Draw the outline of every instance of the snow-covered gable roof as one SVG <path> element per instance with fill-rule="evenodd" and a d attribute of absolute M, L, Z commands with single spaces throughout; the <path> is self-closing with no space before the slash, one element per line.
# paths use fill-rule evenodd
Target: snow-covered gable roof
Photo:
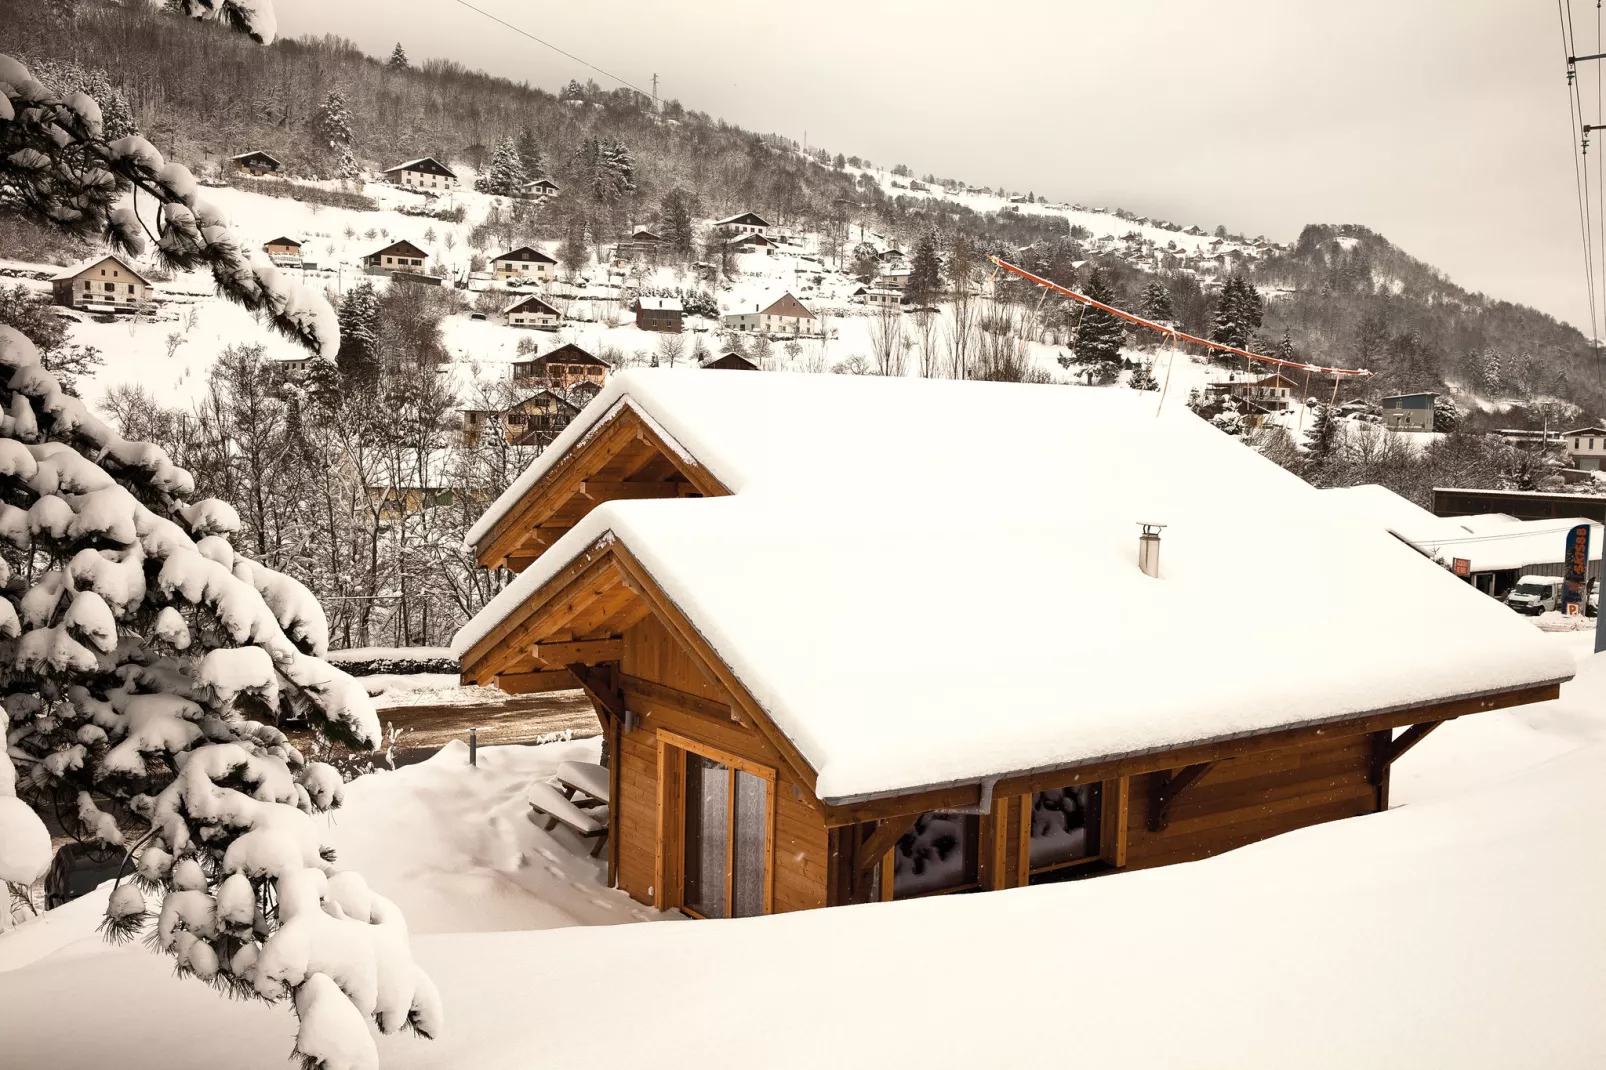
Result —
<path fill-rule="evenodd" d="M 75 280 L 93 270 L 109 262 L 114 263 L 141 282 L 147 285 L 152 285 L 148 279 L 130 266 L 122 258 L 115 255 L 106 255 L 65 270 L 53 277 L 55 281 Z"/>
<path fill-rule="evenodd" d="M 557 316 L 562 315 L 554 307 L 537 297 L 530 296 L 510 307 L 506 310 L 507 314 L 518 313 L 542 313 Z"/>
<path fill-rule="evenodd" d="M 389 255 L 420 259 L 427 258 L 427 253 L 409 241 L 401 240 L 368 254 L 366 258 L 371 260 L 385 255 Z"/>
<path fill-rule="evenodd" d="M 770 225 L 766 220 L 752 212 L 744 212 L 714 222 L 713 226 L 740 225 L 760 226 L 765 227 Z"/>
<path fill-rule="evenodd" d="M 821 799 L 837 802 L 1096 761 L 1549 683 L 1571 676 L 1572 662 L 1524 621 L 1378 528 L 1336 522 L 1316 490 L 1172 402 L 1157 414 L 1155 396 L 1097 388 L 820 375 L 703 376 L 635 370 L 619 374 L 468 534 L 477 543 L 544 475 L 617 411 L 636 411 L 674 448 L 733 493 L 723 498 L 609 501 L 585 515 L 456 636 L 454 650 L 466 652 L 598 540 L 614 539 L 630 552 L 814 770 Z M 1285 612 L 1266 611 L 1275 589 L 1236 590 L 1238 577 L 1267 575 L 1268 560 L 1287 560 Z M 1137 568 L 1138 523 L 1165 523 L 1158 579 Z M 1221 671 L 1227 648 L 1254 652 L 1255 672 Z M 831 413 L 831 435 L 819 434 L 820 413 Z"/>
<path fill-rule="evenodd" d="M 1599 426 L 1592 425 L 1564 432 L 1564 436 L 1595 435 L 1606 435 L 1606 428 Z"/>
<path fill-rule="evenodd" d="M 651 311 L 683 311 L 683 304 L 680 298 L 656 296 L 645 296 L 638 299 L 638 308 Z"/>
<path fill-rule="evenodd" d="M 299 249 L 303 243 L 299 240 L 285 236 L 281 236 L 271 239 L 263 244 L 266 246 L 277 245 L 293 246 Z"/>
<path fill-rule="evenodd" d="M 455 173 L 431 156 L 408 161 L 386 169 L 383 173 L 388 174 L 403 171 L 410 171 L 447 177 L 456 178 Z"/>
<path fill-rule="evenodd" d="M 231 157 L 232 162 L 245 162 L 256 159 L 264 160 L 270 163 L 276 168 L 282 165 L 277 158 L 263 150 L 254 150 Z"/>
<path fill-rule="evenodd" d="M 813 312 L 806 307 L 792 293 L 786 292 L 762 310 L 762 315 L 800 319 L 812 319 L 816 318 Z"/>
<path fill-rule="evenodd" d="M 732 246 L 752 245 L 757 246 L 775 246 L 775 242 L 763 234 L 751 232 L 736 235 L 728 239 L 724 244 Z"/>

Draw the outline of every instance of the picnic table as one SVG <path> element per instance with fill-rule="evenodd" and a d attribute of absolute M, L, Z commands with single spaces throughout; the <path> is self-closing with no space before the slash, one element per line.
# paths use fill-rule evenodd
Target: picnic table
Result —
<path fill-rule="evenodd" d="M 537 781 L 529 786 L 527 800 L 531 808 L 530 821 L 539 824 L 545 819 L 544 828 L 549 832 L 561 823 L 582 839 L 595 839 L 590 855 L 597 858 L 606 842 L 609 830 L 607 813 L 599 808 L 583 809 L 557 788 L 545 782 Z"/>
<path fill-rule="evenodd" d="M 595 763 L 572 761 L 564 761 L 559 764 L 555 777 L 562 789 L 565 796 L 584 809 L 610 803 L 610 775 L 607 769 Z M 576 792 L 583 795 L 583 799 L 575 799 Z"/>

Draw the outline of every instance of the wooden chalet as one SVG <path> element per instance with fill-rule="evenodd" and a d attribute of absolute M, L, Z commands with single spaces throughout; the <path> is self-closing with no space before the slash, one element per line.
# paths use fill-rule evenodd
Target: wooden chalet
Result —
<path fill-rule="evenodd" d="M 727 239 L 723 245 L 733 253 L 740 254 L 758 254 L 773 256 L 778 244 L 762 233 L 739 233 Z"/>
<path fill-rule="evenodd" d="M 153 284 L 119 257 L 111 254 L 67 270 L 52 278 L 53 303 L 67 308 L 132 314 L 150 302 L 154 293 Z"/>
<path fill-rule="evenodd" d="M 280 236 L 264 243 L 263 250 L 271 257 L 279 257 L 299 259 L 301 255 L 302 241 L 284 236 Z"/>
<path fill-rule="evenodd" d="M 563 345 L 545 355 L 512 362 L 512 379 L 515 384 L 527 384 L 538 382 L 548 388 L 567 393 L 581 384 L 589 382 L 600 386 L 606 383 L 611 366 L 607 362 L 571 343 Z"/>
<path fill-rule="evenodd" d="M 1332 522 L 1316 491 L 1174 404 L 1161 411 L 1132 391 L 850 376 L 709 376 L 635 370 L 618 376 L 468 533 L 481 565 L 520 573 L 454 640 L 465 681 L 519 693 L 579 681 L 603 722 L 610 779 L 609 880 L 641 902 L 705 917 L 740 916 L 1032 884 L 1201 859 L 1278 833 L 1387 808 L 1391 765 L 1446 720 L 1555 697 L 1574 665 L 1530 626 L 1383 531 Z M 1295 547 L 1311 566 L 1291 581 L 1321 611 L 1299 621 L 1221 599 L 1220 576 L 1259 572 L 1276 547 Z M 1396 602 L 1437 606 L 1433 629 L 1376 601 L 1381 588 Z M 1231 672 L 1231 650 L 1252 651 L 1253 671 Z M 817 435 L 819 412 L 832 413 L 833 434 Z"/>
<path fill-rule="evenodd" d="M 638 297 L 635 322 L 638 329 L 671 333 L 678 333 L 682 332 L 684 310 L 682 301 L 678 298 L 657 296 Z"/>
<path fill-rule="evenodd" d="M 429 191 L 453 190 L 457 184 L 457 178 L 454 172 L 432 156 L 408 161 L 387 169 L 383 173 L 387 181 L 404 187 Z"/>
<path fill-rule="evenodd" d="M 771 229 L 771 225 L 765 219 L 753 212 L 744 212 L 716 221 L 711 225 L 716 232 L 726 235 L 750 234 L 767 235 Z"/>
<path fill-rule="evenodd" d="M 424 268 L 428 254 L 412 243 L 402 240 L 375 251 L 363 257 L 362 263 L 366 272 L 372 274 L 386 274 L 394 272 L 421 272 Z"/>
<path fill-rule="evenodd" d="M 277 158 L 262 150 L 254 150 L 231 157 L 230 163 L 236 171 L 259 177 L 276 174 L 281 168 L 282 164 Z"/>
<path fill-rule="evenodd" d="M 662 237 L 647 229 L 643 228 L 636 230 L 630 237 L 617 243 L 614 252 L 614 260 L 622 262 L 627 262 L 638 259 L 655 262 L 665 248 Z"/>
<path fill-rule="evenodd" d="M 557 262 L 553 257 L 533 247 L 525 246 L 497 255 L 491 262 L 495 278 L 504 281 L 517 279 L 522 280 L 531 279 L 541 281 L 549 281 L 555 277 Z"/>
<path fill-rule="evenodd" d="M 526 194 L 532 198 L 545 199 L 556 195 L 559 191 L 560 187 L 549 178 L 542 177 L 529 182 L 525 188 Z"/>

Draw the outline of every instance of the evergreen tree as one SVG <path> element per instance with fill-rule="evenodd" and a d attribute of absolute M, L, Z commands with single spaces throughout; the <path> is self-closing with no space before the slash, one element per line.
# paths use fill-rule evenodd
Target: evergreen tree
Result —
<path fill-rule="evenodd" d="M 1485 391 L 1492 394 L 1499 394 L 1503 389 L 1503 356 L 1497 348 L 1489 347 L 1483 351 L 1479 366 L 1480 384 Z"/>
<path fill-rule="evenodd" d="M 338 156 L 340 148 L 349 148 L 354 142 L 351 114 L 340 91 L 336 89 L 329 92 L 314 118 L 314 132 L 321 142 Z"/>
<path fill-rule="evenodd" d="M 1229 397 L 1223 401 L 1221 411 L 1211 418 L 1211 423 L 1220 430 L 1229 435 L 1237 437 L 1244 433 L 1245 426 L 1239 403 L 1236 399 Z"/>
<path fill-rule="evenodd" d="M 681 257 L 689 259 L 695 248 L 695 236 L 694 219 L 699 210 L 695 195 L 677 186 L 664 196 L 660 205 L 664 241 Z"/>
<path fill-rule="evenodd" d="M 343 380 L 351 382 L 373 382 L 378 376 L 380 368 L 379 339 L 379 297 L 372 283 L 365 280 L 349 290 L 342 301 L 339 312 L 341 339 L 336 362 Z"/>
<path fill-rule="evenodd" d="M 389 58 L 387 65 L 393 69 L 404 70 L 409 69 L 409 62 L 405 51 L 401 43 L 397 42 Z"/>
<path fill-rule="evenodd" d="M 532 131 L 527 128 L 519 136 L 517 146 L 519 158 L 528 180 L 533 180 L 545 174 L 545 162 Z"/>
<path fill-rule="evenodd" d="M 32 74 L 41 82 L 52 87 L 54 91 L 64 98 L 75 92 L 83 92 L 93 99 L 100 109 L 103 134 L 109 142 L 138 133 L 132 110 L 123 91 L 112 83 L 104 69 L 85 67 L 70 61 L 44 60 L 32 64 Z"/>
<path fill-rule="evenodd" d="M 1442 394 L 1435 399 L 1434 410 L 1433 431 L 1447 433 L 1454 432 L 1460 424 L 1461 414 L 1451 398 Z"/>
<path fill-rule="evenodd" d="M 1084 306 L 1085 310 L 1077 312 L 1079 324 L 1075 330 L 1073 363 L 1081 367 L 1091 383 L 1107 384 L 1116 380 L 1122 365 L 1121 349 L 1124 339 L 1124 329 L 1120 320 L 1111 313 L 1091 306 Z M 1115 295 L 1102 269 L 1094 268 L 1085 289 L 1085 296 L 1109 305 L 1115 305 Z"/>
<path fill-rule="evenodd" d="M 481 192 L 504 196 L 515 196 L 521 193 L 529 180 L 514 139 L 509 136 L 501 139 L 498 143 L 488 169 L 476 179 L 475 188 Z"/>
<path fill-rule="evenodd" d="M 1211 340 L 1240 349 L 1246 348 L 1254 331 L 1262 325 L 1263 306 L 1257 291 L 1241 274 L 1234 271 L 1218 296 L 1212 321 Z"/>
<path fill-rule="evenodd" d="M 1326 461 L 1334 454 L 1339 442 L 1339 412 L 1335 407 L 1319 402 L 1313 407 L 1312 422 L 1306 433 L 1306 446 L 1309 453 L 1320 461 Z"/>
<path fill-rule="evenodd" d="M 363 748 L 379 744 L 380 726 L 364 687 L 324 661 L 329 624 L 308 589 L 236 551 L 229 541 L 243 523 L 234 508 L 218 499 L 195 499 L 195 479 L 154 445 L 126 440 L 63 392 L 20 332 L 0 326 L 0 407 L 5 410 L 7 542 L 0 549 L 0 647 L 8 748 L 0 752 L 0 881 L 30 883 L 51 864 L 51 840 L 37 815 L 48 814 L 76 838 L 126 853 L 101 929 L 110 939 L 127 940 L 147 931 L 150 946 L 174 957 L 180 976 L 197 978 L 232 996 L 289 1003 L 303 1023 L 295 1049 L 307 1067 L 378 1065 L 372 1030 L 391 1034 L 404 1026 L 430 1037 L 440 1028 L 440 1002 L 430 981 L 411 960 L 404 921 L 394 904 L 372 892 L 355 871 L 339 872 L 314 815 L 340 805 L 344 784 L 332 766 L 306 760 L 274 724 L 287 716 L 302 716 L 319 736 Z"/>
<path fill-rule="evenodd" d="M 937 253 L 935 235 L 930 231 L 925 231 L 917 241 L 910 263 L 910 274 L 907 284 L 909 298 L 916 308 L 924 308 L 941 290 L 941 266 Z"/>
<path fill-rule="evenodd" d="M 1155 321 L 1171 321 L 1175 315 L 1172 298 L 1169 290 L 1163 282 L 1157 279 L 1149 283 L 1144 289 L 1141 300 L 1141 306 L 1145 317 Z"/>
<path fill-rule="evenodd" d="M 1153 373 L 1154 369 L 1152 361 L 1146 361 L 1133 371 L 1128 381 L 1128 385 L 1135 389 L 1146 392 L 1159 390 L 1160 385 Z"/>
<path fill-rule="evenodd" d="M 1298 359 L 1289 331 L 1286 327 L 1274 351 L 1274 355 L 1281 360 L 1294 361 Z"/>
<path fill-rule="evenodd" d="M 583 101 L 585 97 L 584 89 L 577 80 L 571 79 L 560 95 L 560 100 L 567 101 Z"/>
<path fill-rule="evenodd" d="M 583 187 L 592 201 L 600 205 L 613 205 L 636 188 L 634 179 L 635 165 L 630 151 L 623 143 L 611 138 L 592 136 L 587 138 L 576 151 L 574 161 L 576 172 Z"/>

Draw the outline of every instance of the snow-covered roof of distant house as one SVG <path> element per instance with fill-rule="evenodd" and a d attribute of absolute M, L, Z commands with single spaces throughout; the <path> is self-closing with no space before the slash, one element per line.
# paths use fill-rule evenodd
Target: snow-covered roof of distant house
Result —
<path fill-rule="evenodd" d="M 713 226 L 734 225 L 770 226 L 768 222 L 754 212 L 743 212 L 714 222 Z"/>
<path fill-rule="evenodd" d="M 263 158 L 271 162 L 276 166 L 280 165 L 280 161 L 271 154 L 263 150 L 252 150 L 231 157 L 231 161 L 241 161 L 257 157 Z"/>
<path fill-rule="evenodd" d="M 549 178 L 545 177 L 541 177 L 532 180 L 526 184 L 527 188 L 537 186 L 556 190 L 558 187 L 556 183 Z"/>
<path fill-rule="evenodd" d="M 427 253 L 409 241 L 401 240 L 368 254 L 366 259 L 373 259 L 388 254 L 410 258 L 427 258 Z"/>
<path fill-rule="evenodd" d="M 1156 397 L 1115 389 L 832 375 L 690 376 L 666 370 L 622 372 L 470 530 L 469 541 L 481 541 L 540 478 L 619 409 L 636 411 L 673 450 L 733 492 L 722 498 L 612 501 L 594 508 L 455 636 L 454 651 L 467 651 L 598 540 L 614 539 L 630 552 L 817 773 L 818 794 L 833 804 L 1044 768 L 1055 768 L 1544 684 L 1571 677 L 1573 660 L 1524 621 L 1378 528 L 1334 522 L 1316 490 L 1173 402 L 1156 414 Z M 1256 598 L 1223 597 L 1224 583 L 1264 572 L 1267 559 L 1294 551 L 1305 565 L 1288 582 L 1302 607 L 1296 626 Z M 1165 523 L 1158 579 L 1137 565 L 1139 522 Z M 1256 652 L 1254 673 L 1222 672 L 1221 643 Z"/>
<path fill-rule="evenodd" d="M 912 269 L 908 268 L 891 268 L 877 271 L 878 277 L 900 277 L 912 275 Z"/>
<path fill-rule="evenodd" d="M 902 291 L 894 289 L 873 288 L 864 291 L 866 295 L 890 296 L 897 297 L 901 299 L 903 295 Z"/>
<path fill-rule="evenodd" d="M 74 279 L 108 261 L 115 262 L 120 268 L 147 285 L 152 285 L 150 280 L 131 267 L 125 260 L 115 254 L 110 254 L 85 261 L 54 276 L 54 281 L 64 281 Z"/>
<path fill-rule="evenodd" d="M 736 235 L 727 239 L 725 245 L 768 245 L 772 246 L 776 244 L 772 239 L 760 233 L 750 232 Z"/>
<path fill-rule="evenodd" d="M 638 308 L 651 311 L 683 311 L 683 303 L 679 298 L 658 296 L 645 296 L 638 299 Z"/>
<path fill-rule="evenodd" d="M 407 161 L 386 169 L 383 173 L 389 174 L 400 171 L 412 171 L 440 175 L 455 178 L 455 173 L 433 157 L 426 157 Z"/>
<path fill-rule="evenodd" d="M 562 315 L 558 310 L 537 296 L 529 296 L 509 307 L 504 314 L 511 314 L 516 312 L 527 313 L 542 313 L 557 316 Z"/>
<path fill-rule="evenodd" d="M 1407 398 L 1424 397 L 1437 397 L 1438 393 L 1430 391 L 1420 391 L 1390 395 L 1385 395 L 1382 400 L 1391 400 Z"/>
<path fill-rule="evenodd" d="M 1596 425 L 1592 425 L 1567 431 L 1563 433 L 1565 436 L 1588 435 L 1606 435 L 1606 428 Z"/>
<path fill-rule="evenodd" d="M 264 243 L 265 246 L 270 245 L 290 245 L 298 248 L 303 244 L 300 240 L 285 236 L 279 236 Z"/>

